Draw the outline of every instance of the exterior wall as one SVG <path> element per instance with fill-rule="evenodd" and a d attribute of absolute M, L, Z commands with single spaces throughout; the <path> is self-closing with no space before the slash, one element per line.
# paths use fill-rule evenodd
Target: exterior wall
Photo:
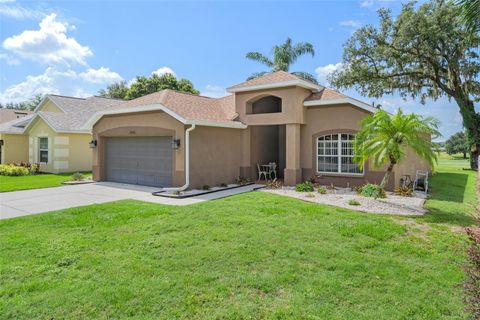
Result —
<path fill-rule="evenodd" d="M 97 148 L 93 148 L 92 161 L 93 179 L 96 181 L 101 181 L 105 179 L 104 167 L 105 169 L 104 156 L 105 140 L 109 137 L 171 136 L 176 139 L 180 139 L 181 147 L 173 152 L 173 165 L 174 171 L 172 175 L 173 182 L 173 186 L 181 186 L 185 183 L 184 170 L 184 138 L 185 126 L 170 116 L 162 112 L 154 112 L 105 116 L 94 125 L 92 134 L 93 138 L 97 140 Z"/>
<path fill-rule="evenodd" d="M 417 169 L 418 170 L 427 171 L 431 174 L 431 167 L 428 162 L 422 159 L 414 153 L 412 149 L 408 149 L 405 159 L 399 164 L 394 168 L 395 173 L 395 186 L 401 186 L 401 180 L 404 175 L 409 175 L 412 181 L 416 180 L 415 179 Z M 427 139 L 431 139 L 429 136 Z"/>
<path fill-rule="evenodd" d="M 28 136 L 28 145 L 26 149 L 28 156 L 28 161 L 34 163 L 39 162 L 39 137 L 48 137 L 48 144 L 49 158 L 47 163 L 40 163 L 40 170 L 43 172 L 58 173 L 84 171 L 90 171 L 92 168 L 92 152 L 88 144 L 91 139 L 90 134 L 65 134 L 57 133 L 50 128 L 42 119 L 37 119 L 35 123 L 29 131 Z"/>
<path fill-rule="evenodd" d="M 28 135 L 6 134 L 0 134 L 0 140 L 3 140 L 3 146 L 1 146 L 1 160 L 0 158 L 2 164 L 15 162 L 16 163 L 21 162 L 25 162 L 29 161 L 28 146 Z"/>
<path fill-rule="evenodd" d="M 303 101 L 312 93 L 309 90 L 298 87 L 286 87 L 288 88 L 283 88 L 267 90 L 262 90 L 247 92 L 235 93 L 236 112 L 239 114 L 239 120 L 248 125 L 273 125 L 293 123 L 305 123 Z M 275 96 L 282 99 L 282 112 L 278 113 L 254 114 L 246 114 L 249 104 L 265 96 Z"/>
<path fill-rule="evenodd" d="M 329 106 L 309 107 L 306 112 L 306 124 L 302 126 L 301 157 L 302 180 L 306 180 L 315 175 L 320 175 L 319 181 L 323 184 L 333 184 L 339 186 L 356 186 L 361 185 L 367 182 L 376 183 L 380 183 L 383 177 L 384 171 L 372 169 L 368 163 L 365 167 L 362 175 L 351 174 L 317 173 L 316 168 L 316 147 L 316 138 L 325 134 L 342 133 L 355 133 L 360 129 L 359 121 L 368 115 L 368 112 L 350 105 L 333 105 Z M 393 176 L 387 188 L 392 189 L 394 180 Z"/>
<path fill-rule="evenodd" d="M 240 174 L 242 133 L 244 129 L 236 129 L 209 127 L 197 126 L 190 134 L 190 188 L 198 188 L 205 185 L 214 186 L 224 183 L 228 184 L 233 182 Z"/>
<path fill-rule="evenodd" d="M 49 100 L 48 99 L 38 111 L 55 112 L 64 112 L 56 106 L 52 101 Z"/>

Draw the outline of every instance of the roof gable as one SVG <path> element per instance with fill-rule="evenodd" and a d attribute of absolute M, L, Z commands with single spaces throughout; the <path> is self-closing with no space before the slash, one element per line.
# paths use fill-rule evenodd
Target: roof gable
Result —
<path fill-rule="evenodd" d="M 322 87 L 316 84 L 301 78 L 293 74 L 283 71 L 278 71 L 276 72 L 269 73 L 263 76 L 246 81 L 228 88 L 227 91 L 230 92 L 241 92 L 275 88 L 290 86 L 299 86 L 308 89 L 317 91 L 322 89 Z"/>

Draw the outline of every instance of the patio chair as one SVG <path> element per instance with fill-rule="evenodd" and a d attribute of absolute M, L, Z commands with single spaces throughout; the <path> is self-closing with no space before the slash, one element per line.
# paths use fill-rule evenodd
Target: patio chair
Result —
<path fill-rule="evenodd" d="M 413 184 L 413 189 L 414 191 L 419 190 L 421 190 L 425 192 L 425 194 L 427 194 L 428 188 L 428 171 L 417 170 L 415 180 Z"/>
<path fill-rule="evenodd" d="M 268 171 L 264 170 L 262 170 L 260 165 L 257 162 L 258 177 L 258 181 L 260 181 L 262 176 L 263 175 L 265 179 L 266 181 L 267 179 L 267 177 Z"/>
<path fill-rule="evenodd" d="M 269 167 L 268 175 L 271 180 L 272 178 L 272 173 L 274 177 L 273 181 L 277 180 L 277 173 L 276 175 L 277 164 L 274 162 L 269 163 L 270 166 Z"/>

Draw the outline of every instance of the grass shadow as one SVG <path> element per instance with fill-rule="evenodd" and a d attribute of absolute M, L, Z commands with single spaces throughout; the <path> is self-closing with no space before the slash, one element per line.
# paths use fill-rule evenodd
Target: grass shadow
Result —
<path fill-rule="evenodd" d="M 460 172 L 439 172 L 430 178 L 430 197 L 426 205 L 429 213 L 425 216 L 418 219 L 426 222 L 450 224 L 460 226 L 468 226 L 474 223 L 474 215 L 476 208 L 477 198 L 476 200 L 475 171 L 462 171 Z"/>

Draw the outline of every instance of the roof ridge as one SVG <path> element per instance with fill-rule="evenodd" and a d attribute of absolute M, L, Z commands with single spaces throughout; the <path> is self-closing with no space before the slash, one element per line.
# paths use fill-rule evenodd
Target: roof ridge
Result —
<path fill-rule="evenodd" d="M 173 89 L 168 88 L 160 91 L 158 92 L 167 91 L 171 91 L 176 93 L 188 95 L 198 97 L 212 99 L 217 99 L 212 97 L 202 95 L 200 94 L 194 94 L 189 92 L 185 92 Z"/>
<path fill-rule="evenodd" d="M 60 97 L 73 99 L 86 100 L 86 98 L 76 97 L 63 95 L 53 94 L 48 94 L 45 96 L 51 96 Z"/>
<path fill-rule="evenodd" d="M 129 101 L 127 100 L 126 100 L 118 98 L 105 97 L 96 95 L 92 95 L 94 96 L 87 97 L 87 99 L 90 98 L 98 98 L 111 100 L 124 101 Z"/>

